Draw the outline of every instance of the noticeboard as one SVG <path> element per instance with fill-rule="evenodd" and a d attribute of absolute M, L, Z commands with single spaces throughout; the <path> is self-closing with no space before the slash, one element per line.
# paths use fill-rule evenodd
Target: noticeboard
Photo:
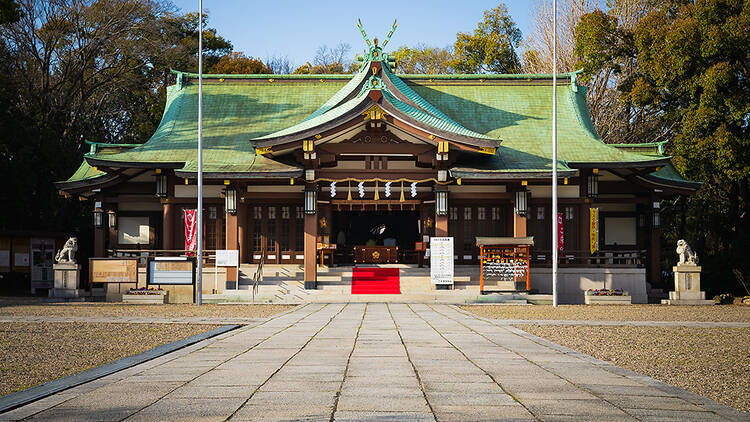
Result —
<path fill-rule="evenodd" d="M 193 285 L 195 282 L 195 260 L 191 257 L 157 257 L 151 258 L 147 261 L 147 284 L 152 285 Z"/>
<path fill-rule="evenodd" d="M 507 282 L 513 282 L 516 289 L 524 289 L 517 284 L 525 282 L 525 291 L 530 289 L 529 259 L 530 255 L 530 245 L 526 244 L 519 244 L 517 245 L 480 245 L 480 262 L 481 266 L 480 281 L 480 291 L 485 291 L 484 287 L 486 283 Z"/>
<path fill-rule="evenodd" d="M 89 258 L 90 283 L 137 283 L 138 269 L 138 258 Z"/>
<path fill-rule="evenodd" d="M 216 267 L 234 267 L 238 266 L 239 260 L 239 250 L 216 250 Z"/>
<path fill-rule="evenodd" d="M 432 237 L 430 240 L 430 265 L 431 283 L 438 285 L 454 285 L 454 237 Z"/>

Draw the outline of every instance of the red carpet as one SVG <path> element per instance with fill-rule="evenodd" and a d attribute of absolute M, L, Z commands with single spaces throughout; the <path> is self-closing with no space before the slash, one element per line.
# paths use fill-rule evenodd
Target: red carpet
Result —
<path fill-rule="evenodd" d="M 352 274 L 352 294 L 400 294 L 400 280 L 398 268 L 370 268 L 368 267 L 362 268 L 354 267 Z"/>

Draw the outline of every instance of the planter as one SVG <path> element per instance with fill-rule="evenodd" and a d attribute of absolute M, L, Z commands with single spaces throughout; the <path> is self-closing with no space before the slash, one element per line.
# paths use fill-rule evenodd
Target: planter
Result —
<path fill-rule="evenodd" d="M 168 291 L 157 291 L 155 292 L 150 292 L 147 294 L 137 294 L 127 293 L 122 295 L 122 302 L 132 304 L 164 304 L 168 303 Z"/>
<path fill-rule="evenodd" d="M 585 292 L 584 303 L 588 305 L 627 305 L 631 304 L 631 296 L 626 292 L 621 292 L 621 294 L 605 295 L 596 295 L 592 293 L 594 292 L 590 290 Z"/>

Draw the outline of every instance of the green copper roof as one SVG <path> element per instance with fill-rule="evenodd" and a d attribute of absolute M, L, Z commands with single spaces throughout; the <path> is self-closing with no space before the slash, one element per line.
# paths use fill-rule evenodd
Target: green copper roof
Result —
<path fill-rule="evenodd" d="M 344 85 L 347 79 L 291 79 L 269 82 L 270 77 L 244 80 L 228 79 L 223 81 L 212 79 L 204 83 L 203 139 L 204 145 L 204 163 L 206 172 L 241 171 L 255 171 L 266 172 L 280 167 L 271 159 L 255 160 L 255 151 L 248 140 L 301 122 Z M 161 123 L 152 137 L 144 144 L 125 152 L 104 156 L 98 154 L 88 158 L 90 163 L 100 163 L 116 167 L 120 162 L 124 168 L 131 163 L 138 163 L 145 167 L 174 167 L 185 172 L 193 172 L 197 158 L 197 84 L 193 81 L 183 81 L 180 89 L 178 85 L 170 86 L 167 91 L 167 101 Z"/>
<path fill-rule="evenodd" d="M 550 83 L 539 83 L 538 79 L 526 80 L 511 77 L 499 84 L 497 77 L 493 80 L 478 78 L 451 80 L 440 80 L 432 78 L 414 78 L 407 81 L 417 93 L 466 128 L 490 137 L 503 140 L 503 146 L 514 152 L 516 157 L 536 157 L 548 161 L 552 155 L 552 88 Z M 589 166 L 613 166 L 654 165 L 665 158 L 655 158 L 612 147 L 602 142 L 593 128 L 585 102 L 585 92 L 583 87 L 573 87 L 564 81 L 558 88 L 557 109 L 558 115 L 557 124 L 558 158 L 570 167 Z"/>
<path fill-rule="evenodd" d="M 551 171 L 551 80 L 545 75 L 394 75 L 383 61 L 381 87 L 384 103 L 414 122 L 449 133 L 495 142 L 504 141 L 495 155 L 463 153 L 450 171 L 457 177 L 477 175 L 547 173 Z M 357 75 L 207 75 L 204 84 L 204 168 L 209 177 L 291 177 L 300 173 L 299 166 L 279 162 L 269 157 L 256 155 L 251 141 L 313 128 L 349 113 L 358 112 L 371 87 L 372 71 L 364 65 Z M 91 166 L 162 168 L 174 168 L 179 176 L 191 177 L 197 169 L 197 84 L 192 74 L 178 73 L 178 82 L 167 89 L 167 101 L 161 123 L 151 138 L 145 143 L 134 147 L 96 148 L 86 156 L 86 161 L 67 182 L 84 181 L 105 175 Z M 661 155 L 659 146 L 605 145 L 594 131 L 585 102 L 585 90 L 574 82 L 576 73 L 562 75 L 558 87 L 558 170 L 565 173 L 579 167 L 653 167 L 668 164 L 668 157 Z"/>

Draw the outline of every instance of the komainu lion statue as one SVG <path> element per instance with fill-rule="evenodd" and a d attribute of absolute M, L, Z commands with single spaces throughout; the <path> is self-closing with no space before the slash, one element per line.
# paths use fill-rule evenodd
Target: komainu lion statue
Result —
<path fill-rule="evenodd" d="M 75 255 L 78 249 L 76 237 L 70 237 L 66 242 L 63 248 L 56 254 L 55 259 L 56 263 L 75 263 Z"/>
<path fill-rule="evenodd" d="M 698 257 L 697 255 L 686 241 L 681 239 L 677 243 L 677 247 L 676 251 L 679 256 L 679 260 L 678 265 L 685 264 L 690 264 L 697 265 L 698 261 Z"/>

